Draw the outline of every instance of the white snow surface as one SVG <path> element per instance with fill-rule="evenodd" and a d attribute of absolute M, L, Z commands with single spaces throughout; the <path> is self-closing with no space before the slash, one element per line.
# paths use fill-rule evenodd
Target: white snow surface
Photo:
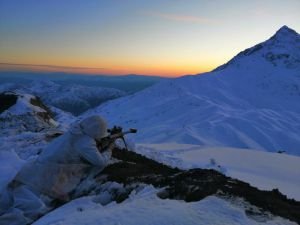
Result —
<path fill-rule="evenodd" d="M 249 218 L 241 207 L 230 203 L 229 202 L 213 196 L 208 197 L 199 202 L 187 203 L 183 201 L 173 200 L 165 200 L 159 199 L 156 195 L 157 190 L 147 186 L 145 189 L 138 193 L 131 194 L 130 198 L 121 204 L 117 204 L 113 202 L 105 206 L 95 203 L 92 197 L 86 197 L 75 200 L 48 214 L 37 221 L 32 225 L 70 225 L 77 224 L 96 225 L 100 224 L 111 225 L 134 225 L 138 224 L 149 225 L 189 225 L 193 225 L 197 224 L 202 225 L 236 225 L 245 225 L 272 224 L 276 225 L 283 224 L 296 224 L 287 220 L 277 217 L 264 218 L 264 221 L 257 221 Z"/>
<path fill-rule="evenodd" d="M 124 126 L 125 128 L 134 127 L 140 130 L 134 140 L 138 143 L 157 143 L 174 142 L 184 144 L 189 144 L 256 149 L 275 152 L 281 150 L 294 155 L 300 155 L 299 145 L 300 141 L 300 35 L 284 26 L 270 39 L 254 47 L 242 52 L 225 65 L 211 72 L 194 76 L 186 76 L 161 82 L 138 93 L 108 102 L 88 112 L 84 116 L 92 114 L 99 114 L 105 117 L 111 125 L 115 124 Z"/>
<path fill-rule="evenodd" d="M 3 190 L 8 184 L 15 176 L 20 169 L 24 163 L 24 161 L 20 159 L 16 153 L 12 150 L 8 149 L 6 150 L 0 150 L 0 192 L 4 191 Z"/>
<path fill-rule="evenodd" d="M 135 147 L 137 152 L 155 160 L 171 166 L 184 169 L 199 168 L 205 168 L 218 170 L 226 175 L 246 182 L 260 189 L 267 190 L 277 189 L 288 197 L 300 201 L 300 157 L 291 155 L 267 152 L 245 149 L 214 147 L 205 147 L 196 145 L 192 145 L 171 143 L 167 143 L 163 144 L 139 144 Z"/>

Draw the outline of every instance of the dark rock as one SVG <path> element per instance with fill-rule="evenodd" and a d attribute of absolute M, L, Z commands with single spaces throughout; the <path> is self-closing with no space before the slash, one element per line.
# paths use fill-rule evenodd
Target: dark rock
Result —
<path fill-rule="evenodd" d="M 37 106 L 43 109 L 49 113 L 50 114 L 52 113 L 50 109 L 43 103 L 39 97 L 35 97 L 30 99 L 30 103 L 35 106 Z"/>
<path fill-rule="evenodd" d="M 18 97 L 14 94 L 10 94 L 9 92 L 5 92 L 0 94 L 0 114 L 12 106 L 16 104 Z"/>

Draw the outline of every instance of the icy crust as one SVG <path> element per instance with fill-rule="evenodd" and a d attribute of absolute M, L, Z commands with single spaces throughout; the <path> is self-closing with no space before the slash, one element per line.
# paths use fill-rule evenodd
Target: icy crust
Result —
<path fill-rule="evenodd" d="M 96 225 L 101 224 L 114 225 L 112 224 L 133 225 L 139 224 L 152 225 L 170 224 L 177 225 L 193 225 L 197 224 L 202 225 L 227 225 L 238 225 L 242 224 L 253 225 L 266 224 L 271 225 L 295 225 L 296 223 L 277 217 L 261 217 L 260 221 L 249 218 L 241 205 L 238 206 L 227 201 L 214 196 L 208 197 L 203 200 L 198 202 L 188 203 L 176 200 L 162 200 L 156 196 L 157 190 L 150 186 L 137 193 L 133 192 L 127 200 L 121 204 L 114 202 L 104 206 L 100 204 L 95 203 L 94 197 L 84 197 L 73 201 L 57 209 L 43 217 L 34 223 L 34 225 L 63 225 L 83 224 Z"/>

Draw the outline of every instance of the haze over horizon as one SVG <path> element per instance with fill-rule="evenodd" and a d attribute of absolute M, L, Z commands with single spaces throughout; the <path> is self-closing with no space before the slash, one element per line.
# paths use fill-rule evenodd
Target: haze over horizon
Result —
<path fill-rule="evenodd" d="M 192 0 L 187 1 L 177 0 L 165 0 L 141 1 L 136 0 L 110 1 L 93 0 L 89 1 L 77 0 L 72 2 L 65 0 L 42 1 L 32 0 L 0 0 L 0 70 L 24 71 L 60 72 L 95 74 L 109 74 L 114 75 L 131 74 L 157 75 L 174 77 L 189 74 L 194 74 L 209 71 L 226 62 L 239 52 L 269 38 L 282 26 L 286 25 L 298 32 L 300 31 L 299 16 L 300 1 L 294 0 L 281 1 L 277 0 L 253 1 L 242 2 L 233 0 L 224 1 Z"/>

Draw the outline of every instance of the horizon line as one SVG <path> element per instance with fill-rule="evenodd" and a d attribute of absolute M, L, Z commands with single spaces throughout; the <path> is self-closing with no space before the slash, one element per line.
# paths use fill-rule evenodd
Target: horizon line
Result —
<path fill-rule="evenodd" d="M 137 75 L 144 76 L 161 77 L 172 78 L 185 76 L 190 75 L 196 75 L 200 73 L 190 74 L 192 73 L 183 73 L 179 75 L 175 75 L 153 74 L 147 74 L 130 72 L 128 73 L 113 73 L 97 72 L 97 70 L 106 70 L 109 68 L 99 67 L 83 67 L 63 66 L 47 64 L 32 64 L 18 63 L 0 62 L 0 71 L 1 73 L 6 72 L 19 72 L 24 73 L 28 72 L 39 73 L 58 73 L 71 74 L 88 75 L 95 76 L 99 75 L 106 76 L 116 76 Z M 83 71 L 86 70 L 88 71 Z M 200 72 L 203 73 L 205 72 Z"/>
<path fill-rule="evenodd" d="M 73 72 L 69 71 L 48 71 L 28 70 L 16 69 L 16 68 L 12 70 L 4 70 L 0 68 L 0 75 L 4 73 L 32 73 L 37 75 L 41 75 L 43 74 L 47 75 L 52 74 L 61 74 L 75 76 L 75 75 L 82 76 L 109 76 L 113 77 L 128 76 L 140 76 L 151 77 L 170 78 L 175 78 L 190 75 L 198 75 L 196 74 L 186 74 L 178 76 L 167 76 L 156 74 L 147 74 L 127 73 L 114 74 L 106 73 L 87 73 L 76 71 Z M 4 64 L 0 63 L 0 66 Z"/>
<path fill-rule="evenodd" d="M 56 69 L 71 69 L 76 70 L 76 69 L 80 70 L 82 69 L 101 70 L 107 69 L 108 68 L 98 67 L 83 67 L 65 66 L 54 65 L 46 64 L 32 64 L 14 63 L 10 63 L 0 62 L 0 65 L 9 66 L 17 66 L 34 67 L 42 67 Z"/>

